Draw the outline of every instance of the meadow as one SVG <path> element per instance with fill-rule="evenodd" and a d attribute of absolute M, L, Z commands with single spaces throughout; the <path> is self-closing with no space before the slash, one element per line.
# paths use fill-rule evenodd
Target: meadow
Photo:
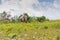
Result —
<path fill-rule="evenodd" d="M 0 40 L 60 40 L 60 20 L 54 20 L 56 21 L 52 20 L 54 21 L 48 21 L 42 22 L 38 22 L 34 21 L 36 22 L 25 23 L 21 22 L 17 23 L 0 23 Z"/>

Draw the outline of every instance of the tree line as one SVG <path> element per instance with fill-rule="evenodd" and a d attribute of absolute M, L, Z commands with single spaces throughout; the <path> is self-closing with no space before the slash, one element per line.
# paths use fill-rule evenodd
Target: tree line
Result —
<path fill-rule="evenodd" d="M 13 23 L 18 22 L 26 22 L 24 23 L 36 21 L 41 22 L 48 21 L 50 20 L 45 17 L 46 16 L 34 17 L 36 16 L 32 17 L 27 14 L 29 13 L 23 13 L 22 15 L 18 16 L 10 17 L 13 15 L 6 13 L 5 11 L 2 13 L 0 13 L 0 21 L 3 22 L 15 22 Z"/>

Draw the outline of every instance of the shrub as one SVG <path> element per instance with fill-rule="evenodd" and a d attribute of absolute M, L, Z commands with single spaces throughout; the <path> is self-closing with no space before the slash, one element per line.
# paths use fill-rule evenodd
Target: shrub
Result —
<path fill-rule="evenodd" d="M 40 16 L 42 17 L 37 17 L 37 21 L 42 22 L 43 22 L 47 19 L 46 18 L 45 16 Z"/>
<path fill-rule="evenodd" d="M 44 29 L 48 29 L 48 27 L 46 26 L 44 26 Z"/>
<path fill-rule="evenodd" d="M 12 33 L 8 34 L 8 37 L 13 38 L 17 37 L 16 36 L 16 34 Z"/>
<path fill-rule="evenodd" d="M 57 40 L 60 40 L 60 37 L 58 36 L 57 35 Z"/>
<path fill-rule="evenodd" d="M 0 23 L 10 23 L 10 21 L 8 20 L 1 20 Z"/>

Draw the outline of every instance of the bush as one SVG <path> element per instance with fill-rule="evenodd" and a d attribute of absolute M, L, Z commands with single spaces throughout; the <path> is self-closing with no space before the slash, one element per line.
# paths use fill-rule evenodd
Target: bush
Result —
<path fill-rule="evenodd" d="M 8 20 L 1 20 L 0 23 L 10 23 L 10 21 Z"/>
<path fill-rule="evenodd" d="M 35 18 L 33 17 L 28 17 L 27 21 L 30 22 L 36 21 L 35 20 Z"/>
<path fill-rule="evenodd" d="M 37 17 L 37 21 L 42 22 L 44 22 L 46 19 L 46 17 L 44 16 L 40 17 Z"/>
<path fill-rule="evenodd" d="M 57 40 L 60 40 L 60 37 L 58 36 L 57 35 Z"/>
<path fill-rule="evenodd" d="M 48 27 L 46 26 L 44 26 L 44 29 L 48 29 Z"/>
<path fill-rule="evenodd" d="M 16 36 L 16 34 L 12 33 L 8 34 L 8 37 L 13 38 L 17 37 Z"/>

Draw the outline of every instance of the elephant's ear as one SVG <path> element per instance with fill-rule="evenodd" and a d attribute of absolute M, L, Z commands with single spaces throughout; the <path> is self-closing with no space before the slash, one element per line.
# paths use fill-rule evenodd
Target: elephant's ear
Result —
<path fill-rule="evenodd" d="M 22 16 L 19 18 L 22 19 L 24 17 Z"/>

